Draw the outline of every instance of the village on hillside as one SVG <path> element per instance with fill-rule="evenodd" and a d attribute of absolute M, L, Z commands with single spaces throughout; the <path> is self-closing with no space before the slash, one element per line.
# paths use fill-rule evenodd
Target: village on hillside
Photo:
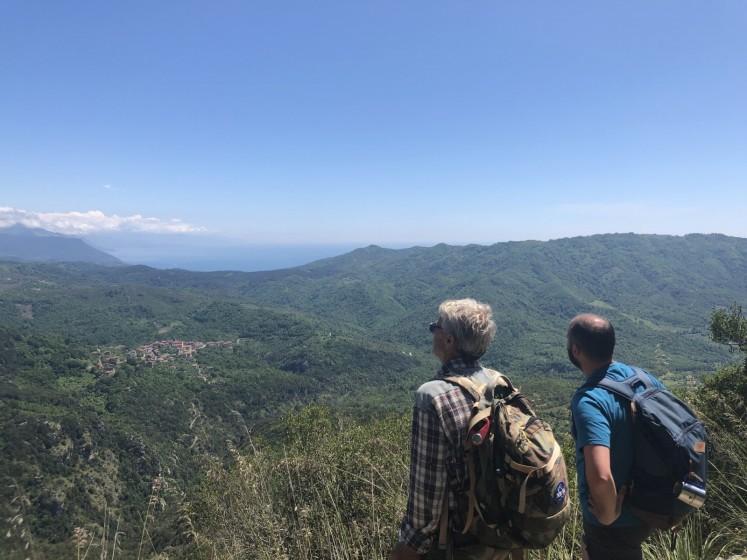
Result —
<path fill-rule="evenodd" d="M 115 374 L 117 367 L 126 361 L 143 363 L 149 366 L 173 361 L 177 358 L 183 358 L 188 361 L 193 362 L 198 351 L 207 348 L 230 348 L 234 345 L 233 341 L 226 340 L 214 341 L 190 341 L 175 339 L 151 342 L 126 352 L 123 347 L 99 349 L 94 352 L 93 359 L 94 366 L 101 375 L 110 376 Z"/>

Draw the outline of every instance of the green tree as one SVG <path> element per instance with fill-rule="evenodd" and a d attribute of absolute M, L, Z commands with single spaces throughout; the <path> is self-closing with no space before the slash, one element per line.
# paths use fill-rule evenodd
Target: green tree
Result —
<path fill-rule="evenodd" d="M 711 338 L 716 342 L 729 345 L 730 348 L 739 350 L 747 354 L 747 319 L 744 315 L 742 307 L 735 302 L 727 309 L 717 309 L 712 313 L 710 325 Z M 744 370 L 747 374 L 747 355 L 745 358 Z"/>

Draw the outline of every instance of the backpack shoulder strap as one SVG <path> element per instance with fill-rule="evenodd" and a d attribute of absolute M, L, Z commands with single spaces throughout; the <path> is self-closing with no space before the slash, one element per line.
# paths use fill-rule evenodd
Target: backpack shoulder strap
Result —
<path fill-rule="evenodd" d="M 471 417 L 467 429 L 467 434 L 479 422 L 490 416 L 491 408 L 486 406 L 480 411 L 480 405 L 483 401 L 483 397 L 487 388 L 494 384 L 494 377 L 491 371 L 491 382 L 481 384 L 466 376 L 450 376 L 442 379 L 463 389 L 473 398 Z M 473 523 L 477 501 L 475 491 L 476 483 L 475 460 L 472 453 L 466 452 L 465 456 L 470 485 L 467 493 L 469 501 L 467 518 L 461 534 L 466 534 Z M 439 546 L 445 545 L 447 541 L 448 523 L 448 510 L 445 505 L 440 519 Z M 465 450 L 469 450 L 470 446 L 468 437 L 465 441 Z M 443 499 L 448 500 L 448 493 Z"/>
<path fill-rule="evenodd" d="M 636 380 L 642 384 L 647 390 L 653 388 L 654 386 L 651 379 L 650 375 L 643 370 L 637 367 L 632 367 L 632 369 L 636 375 L 635 376 Z"/>
<path fill-rule="evenodd" d="M 635 394 L 634 389 L 628 383 L 624 382 L 614 381 L 604 378 L 597 383 L 597 387 L 601 387 L 608 391 L 632 402 Z"/>
<path fill-rule="evenodd" d="M 486 385 L 476 383 L 471 378 L 464 376 L 449 376 L 442 379 L 445 381 L 458 386 L 462 388 L 470 394 L 476 403 L 480 401 L 484 392 Z"/>
<path fill-rule="evenodd" d="M 632 367 L 634 374 L 622 381 L 615 381 L 605 378 L 601 379 L 597 384 L 598 387 L 601 387 L 629 401 L 633 401 L 636 395 L 635 386 L 639 384 L 643 385 L 645 389 L 649 389 L 653 387 L 650 377 L 642 370 L 636 367 Z"/>
<path fill-rule="evenodd" d="M 488 368 L 484 368 L 491 378 L 491 384 L 494 389 L 500 387 L 504 387 L 507 389 L 506 393 L 513 392 L 515 389 L 510 380 L 507 376 L 497 371 Z"/>
<path fill-rule="evenodd" d="M 444 381 L 457 385 L 467 391 L 473 399 L 475 403 L 479 403 L 485 394 L 487 389 L 491 388 L 494 390 L 499 387 L 506 388 L 506 393 L 510 393 L 515 390 L 508 377 L 501 373 L 484 367 L 482 370 L 488 374 L 489 381 L 485 383 L 477 383 L 472 376 L 451 376 L 443 378 Z"/>

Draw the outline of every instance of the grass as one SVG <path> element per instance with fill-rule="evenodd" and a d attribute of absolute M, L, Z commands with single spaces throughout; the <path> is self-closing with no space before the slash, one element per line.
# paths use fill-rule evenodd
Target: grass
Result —
<path fill-rule="evenodd" d="M 233 463 L 228 469 L 217 463 L 211 466 L 199 502 L 190 504 L 190 535 L 196 552 L 201 558 L 230 559 L 254 558 L 258 560 L 327 558 L 333 560 L 385 558 L 395 537 L 399 513 L 404 507 L 407 468 L 405 443 L 401 436 L 404 426 L 401 419 L 387 419 L 366 427 L 335 422 L 313 407 L 292 423 L 302 426 L 297 438 L 279 450 L 254 444 L 245 453 L 231 448 Z"/>
<path fill-rule="evenodd" d="M 299 430 L 297 437 L 280 448 L 269 444 L 253 444 L 243 451 L 232 449 L 233 463 L 227 467 L 217 462 L 212 465 L 198 500 L 190 504 L 189 524 L 192 556 L 204 559 L 373 560 L 385 560 L 396 539 L 396 531 L 405 507 L 407 471 L 407 419 L 377 421 L 364 426 L 333 418 L 315 407 L 290 423 L 289 430 Z M 725 559 L 747 552 L 747 444 L 739 435 L 714 425 L 711 429 L 714 451 L 707 507 L 688 518 L 675 537 L 669 532 L 655 533 L 644 546 L 645 560 Z M 534 560 L 575 560 L 581 557 L 581 519 L 578 503 L 574 500 L 572 518 L 552 545 L 545 550 L 528 552 L 527 558 Z M 571 484 L 576 476 L 568 459 Z M 728 464 L 729 476 L 723 469 Z"/>

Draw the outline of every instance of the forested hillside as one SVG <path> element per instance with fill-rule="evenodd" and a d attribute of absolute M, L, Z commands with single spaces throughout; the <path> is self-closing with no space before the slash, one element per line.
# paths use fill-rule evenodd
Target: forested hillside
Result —
<path fill-rule="evenodd" d="M 418 344 L 423 338 L 411 325 L 426 323 L 433 315 L 434 305 L 444 297 L 475 297 L 491 303 L 498 319 L 498 336 L 490 357 L 502 366 L 525 374 L 552 367 L 561 371 L 567 368 L 562 345 L 567 318 L 580 310 L 593 310 L 608 315 L 627 336 L 621 337 L 621 351 L 633 359 L 649 363 L 657 343 L 667 348 L 676 370 L 698 370 L 714 360 L 713 346 L 705 342 L 706 318 L 712 308 L 739 298 L 747 289 L 747 240 L 722 236 L 691 235 L 683 237 L 631 235 L 602 235 L 545 242 L 500 243 L 490 246 L 415 248 L 397 251 L 371 247 L 304 267 L 252 277 L 241 289 L 242 294 L 253 299 L 335 317 L 375 329 L 378 334 Z"/>
<path fill-rule="evenodd" d="M 578 377 L 565 358 L 564 330 L 570 316 L 590 309 L 610 316 L 618 331 L 620 358 L 651 368 L 675 386 L 700 378 L 731 358 L 725 348 L 711 342 L 706 331 L 712 308 L 747 299 L 747 240 L 722 236 L 640 236 L 631 234 L 483 246 L 416 248 L 395 251 L 371 247 L 297 268 L 261 273 L 164 271 L 140 267 L 108 267 L 78 264 L 0 263 L 0 466 L 3 518 L 19 520 L 14 508 L 21 507 L 24 533 L 2 541 L 0 551 L 20 557 L 27 541 L 40 558 L 71 554 L 73 528 L 103 524 L 106 510 L 123 524 L 122 548 L 137 548 L 154 478 L 168 482 L 167 508 L 148 529 L 153 549 L 178 548 L 183 537 L 178 506 L 203 483 L 206 470 L 226 457 L 227 443 L 240 449 L 251 440 L 284 441 L 287 430 L 281 418 L 305 404 L 318 401 L 357 419 L 407 412 L 412 390 L 435 370 L 427 328 L 441 299 L 472 296 L 492 304 L 499 334 L 485 361 L 513 376 L 562 431 L 566 419 L 568 398 Z"/>

